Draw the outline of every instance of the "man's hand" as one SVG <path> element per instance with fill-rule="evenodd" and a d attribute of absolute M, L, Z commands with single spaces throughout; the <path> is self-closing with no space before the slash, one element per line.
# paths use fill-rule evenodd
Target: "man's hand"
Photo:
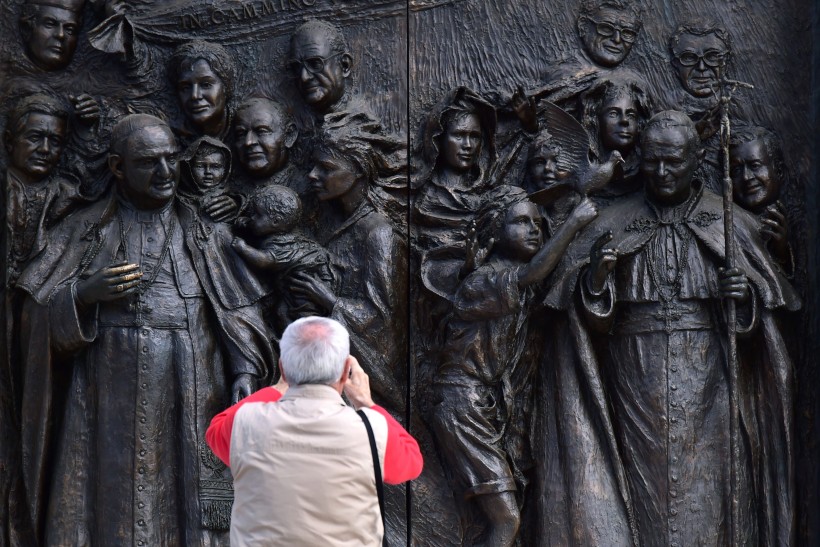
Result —
<path fill-rule="evenodd" d="M 747 301 L 750 295 L 750 290 L 747 276 L 744 271 L 738 268 L 724 269 L 726 268 L 718 268 L 720 292 L 722 298 L 731 298 L 740 303 Z"/>
<path fill-rule="evenodd" d="M 522 87 L 519 85 L 511 98 L 510 105 L 525 130 L 530 133 L 536 133 L 539 129 L 538 125 L 536 104 L 532 97 L 527 97 Z"/>
<path fill-rule="evenodd" d="M 239 209 L 239 206 L 236 200 L 227 195 L 222 195 L 214 198 L 203 205 L 203 210 L 214 222 L 220 222 L 228 219 L 235 215 Z"/>
<path fill-rule="evenodd" d="M 69 97 L 73 105 L 75 114 L 78 120 L 84 125 L 90 127 L 96 126 L 99 121 L 101 110 L 98 102 L 90 95 L 85 93 L 78 96 L 70 95 Z"/>
<path fill-rule="evenodd" d="M 231 396 L 231 405 L 235 404 L 246 397 L 252 394 L 255 390 L 255 378 L 252 374 L 243 373 L 236 376 L 232 385 Z"/>
<path fill-rule="evenodd" d="M 363 407 L 371 407 L 375 404 L 372 400 L 369 383 L 369 377 L 364 371 L 355 357 L 349 355 L 348 360 L 351 365 L 350 377 L 344 386 L 344 392 L 350 402 L 357 410 Z"/>
<path fill-rule="evenodd" d="M 613 237 L 612 231 L 608 231 L 599 237 L 594 244 L 590 252 L 590 267 L 589 288 L 593 294 L 600 294 L 603 292 L 608 275 L 615 267 L 617 263 L 617 250 L 607 246 Z"/>
<path fill-rule="evenodd" d="M 136 263 L 119 263 L 102 268 L 86 279 L 79 281 L 76 285 L 76 293 L 78 302 L 81 306 L 88 307 L 101 302 L 117 300 L 136 292 L 143 274 Z"/>

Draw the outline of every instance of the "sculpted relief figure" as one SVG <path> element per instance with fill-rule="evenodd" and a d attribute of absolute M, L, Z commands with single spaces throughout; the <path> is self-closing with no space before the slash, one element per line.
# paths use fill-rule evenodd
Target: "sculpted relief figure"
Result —
<path fill-rule="evenodd" d="M 478 245 L 485 260 L 479 259 L 474 270 L 460 283 L 454 298 L 452 315 L 447 323 L 441 357 L 432 388 L 433 416 L 431 423 L 439 450 L 453 478 L 453 488 L 458 505 L 475 503 L 486 531 L 479 544 L 510 547 L 516 543 L 525 491 L 533 468 L 527 435 L 531 428 L 525 409 L 532 407 L 532 388 L 535 365 L 528 350 L 528 319 L 538 291 L 536 287 L 553 269 L 575 234 L 596 216 L 598 210 L 588 199 L 577 207 L 554 236 L 543 243 L 540 216 L 537 206 L 526 199 L 526 191 L 510 186 L 507 192 L 484 204 L 478 216 Z"/>
<path fill-rule="evenodd" d="M 71 216 L 49 234 L 49 244 L 22 275 L 18 286 L 26 293 L 21 341 L 25 366 L 23 450 L 26 485 L 31 512 L 41 540 L 48 544 L 192 544 L 227 545 L 230 513 L 230 475 L 204 451 L 204 432 L 210 419 L 232 402 L 250 394 L 259 380 L 266 378 L 275 357 L 257 307 L 225 305 L 219 286 L 237 283 L 208 268 L 195 239 L 193 210 L 175 197 L 179 178 L 178 147 L 166 122 L 140 113 L 122 119 L 114 129 L 109 162 L 117 184 L 109 197 Z"/>
<path fill-rule="evenodd" d="M 30 257 L 37 254 L 45 245 L 45 232 L 80 203 L 81 198 L 76 185 L 56 174 L 56 170 L 68 132 L 68 110 L 56 98 L 40 94 L 22 99 L 12 110 L 8 118 L 4 139 L 9 158 L 9 164 L 6 174 L 6 207 L 5 214 L 9 240 L 8 245 L 8 266 L 11 279 L 15 279 Z"/>
<path fill-rule="evenodd" d="M 322 122 L 325 116 L 348 109 L 352 97 L 347 87 L 353 73 L 353 59 L 346 40 L 340 29 L 324 21 L 310 20 L 297 28 L 291 38 L 290 47 L 290 59 L 287 67 L 296 84 L 301 97 L 314 114 L 318 122 Z M 355 104 L 359 108 L 364 105 Z"/>
<path fill-rule="evenodd" d="M 306 183 L 298 180 L 296 170 L 290 161 L 290 154 L 298 138 L 299 131 L 282 106 L 267 98 L 250 98 L 242 102 L 236 109 L 233 131 L 233 146 L 243 173 L 234 182 L 234 186 L 245 199 L 259 187 L 276 184 L 293 188 L 302 196 L 306 191 Z"/>
<path fill-rule="evenodd" d="M 232 243 L 234 250 L 273 285 L 271 292 L 272 298 L 264 305 L 271 317 L 269 321 L 278 337 L 289 324 L 299 318 L 314 315 L 321 315 L 326 311 L 315 304 L 312 300 L 291 291 L 291 286 L 294 280 L 313 278 L 332 288 L 334 281 L 329 254 L 321 245 L 304 235 L 299 227 L 302 214 L 302 204 L 298 194 L 289 188 L 273 184 L 262 187 L 253 194 L 243 217 L 239 219 L 250 234 L 250 244 L 240 237 L 235 238 Z"/>
<path fill-rule="evenodd" d="M 31 62 L 45 72 L 65 69 L 71 61 L 77 46 L 77 42 L 82 25 L 82 16 L 85 0 L 34 0 L 24 3 L 19 21 L 20 30 L 26 54 Z"/>
<path fill-rule="evenodd" d="M 218 140 L 205 136 L 194 141 L 180 158 L 183 166 L 179 193 L 180 197 L 190 200 L 196 208 L 198 214 L 203 214 L 214 221 L 225 221 L 234 219 L 238 210 L 237 200 L 227 194 L 232 165 L 230 148 Z"/>
<path fill-rule="evenodd" d="M 230 128 L 231 120 L 230 102 L 233 96 L 236 74 L 235 62 L 229 53 L 220 45 L 197 40 L 183 44 L 175 50 L 169 62 L 169 76 L 185 118 L 185 126 L 177 130 L 184 142 L 200 136 L 209 136 L 224 141 Z"/>
<path fill-rule="evenodd" d="M 643 134 L 641 171 L 645 194 L 622 198 L 603 210 L 597 221 L 572 245 L 564 263 L 577 265 L 558 274 L 566 291 L 576 283 L 586 321 L 600 350 L 598 368 L 605 379 L 620 459 L 627 487 L 623 492 L 641 545 L 729 543 L 731 450 L 730 445 L 729 383 L 722 302 L 730 298 L 738 303 L 738 333 L 759 335 L 738 339 L 741 357 L 738 389 L 741 437 L 749 440 L 739 445 L 738 480 L 733 492 L 739 497 L 741 542 L 758 545 L 790 544 L 794 541 L 791 406 L 791 365 L 776 318 L 779 313 L 800 307 L 797 295 L 769 258 L 759 233 L 759 222 L 739 208 L 733 209 L 738 266 L 724 270 L 723 202 L 694 178 L 701 148 L 694 123 L 683 113 L 666 111 L 651 118 Z M 755 492 L 770 492 L 771 496 L 757 497 Z M 554 291 L 547 302 L 556 303 Z"/>
<path fill-rule="evenodd" d="M 745 209 L 757 215 L 760 221 L 760 232 L 769 250 L 788 276 L 792 276 L 795 268 L 794 257 L 788 238 L 788 228 L 789 222 L 784 205 L 779 199 L 787 174 L 782 148 L 776 135 L 767 129 L 760 127 L 750 127 L 733 131 L 730 145 L 730 162 L 734 196 L 736 203 Z"/>
<path fill-rule="evenodd" d="M 618 151 L 624 160 L 623 174 L 611 181 L 602 193 L 609 196 L 626 194 L 640 189 L 637 175 L 640 162 L 640 136 L 643 127 L 652 114 L 652 101 L 647 89 L 647 85 L 638 78 L 627 75 L 615 75 L 595 81 L 580 97 L 581 120 L 590 134 L 595 159 L 599 162 L 605 161 L 613 151 Z"/>

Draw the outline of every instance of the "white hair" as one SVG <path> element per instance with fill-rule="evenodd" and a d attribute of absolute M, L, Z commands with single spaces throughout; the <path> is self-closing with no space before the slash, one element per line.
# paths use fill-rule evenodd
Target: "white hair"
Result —
<path fill-rule="evenodd" d="M 296 320 L 285 329 L 280 342 L 281 366 L 287 381 L 291 385 L 316 384 L 332 385 L 340 379 L 344 368 L 345 362 L 350 353 L 349 334 L 339 322 L 325 317 L 307 317 Z"/>

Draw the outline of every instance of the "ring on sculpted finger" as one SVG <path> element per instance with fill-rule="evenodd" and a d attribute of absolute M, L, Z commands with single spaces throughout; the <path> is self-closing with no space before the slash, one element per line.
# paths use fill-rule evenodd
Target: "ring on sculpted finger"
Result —
<path fill-rule="evenodd" d="M 125 286 L 124 284 L 120 284 L 118 285 L 117 286 L 117 292 L 122 292 L 125 290 Z"/>

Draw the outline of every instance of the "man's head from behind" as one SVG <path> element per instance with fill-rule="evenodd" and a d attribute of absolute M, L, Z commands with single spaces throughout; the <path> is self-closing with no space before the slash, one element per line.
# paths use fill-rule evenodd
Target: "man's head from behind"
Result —
<path fill-rule="evenodd" d="M 350 355 L 349 336 L 345 328 L 335 320 L 322 317 L 306 317 L 293 322 L 285 329 L 280 342 L 280 365 L 286 381 L 292 386 L 310 384 L 336 385 L 341 379 Z"/>

